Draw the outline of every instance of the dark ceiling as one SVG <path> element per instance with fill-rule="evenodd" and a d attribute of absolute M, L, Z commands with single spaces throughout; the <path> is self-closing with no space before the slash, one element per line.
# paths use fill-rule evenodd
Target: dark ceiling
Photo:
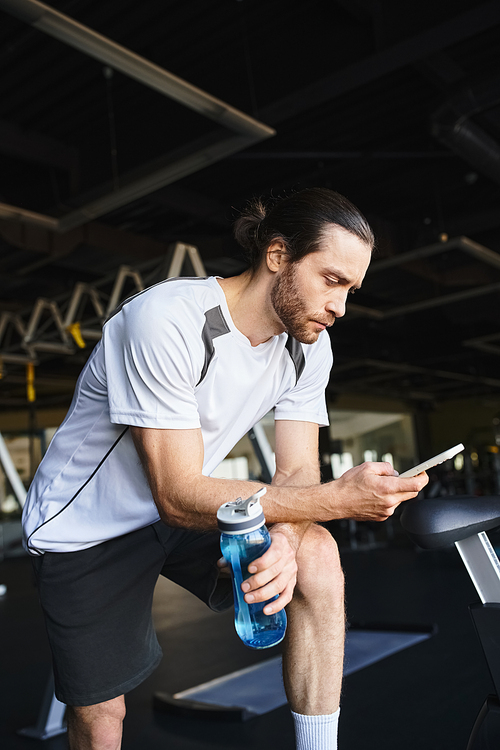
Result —
<path fill-rule="evenodd" d="M 0 352 L 4 376 L 0 383 L 0 410 L 25 406 L 25 362 L 36 360 L 38 405 L 67 404 L 75 378 L 96 339 L 84 334 L 85 349 L 55 323 L 81 322 L 82 331 L 99 331 L 98 299 L 106 307 L 120 266 L 136 269 L 146 285 L 166 275 L 168 252 L 176 241 L 197 247 L 208 273 L 231 274 L 245 267 L 231 234 L 231 223 L 238 209 L 253 195 L 282 195 L 309 186 L 328 186 L 346 195 L 366 213 L 378 237 L 378 250 L 364 285 L 332 332 L 336 361 L 329 393 L 357 393 L 397 397 L 424 405 L 455 397 L 500 395 L 500 3 L 469 0 L 310 0 L 304 3 L 287 0 L 54 0 L 49 6 L 276 130 L 275 136 L 253 140 L 210 119 L 43 31 L 44 5 L 27 0 L 0 0 Z M 83 295 L 71 318 L 68 307 L 78 283 Z M 134 290 L 133 277 L 128 277 L 121 296 Z M 219 160 L 202 160 L 220 149 Z M 192 152 L 203 154 L 189 167 Z"/>

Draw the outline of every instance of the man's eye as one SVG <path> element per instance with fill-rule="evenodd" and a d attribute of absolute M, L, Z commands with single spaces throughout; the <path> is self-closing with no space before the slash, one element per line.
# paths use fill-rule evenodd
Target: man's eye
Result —
<path fill-rule="evenodd" d="M 337 284 L 338 282 L 338 280 L 333 278 L 325 277 L 325 279 L 326 283 L 330 286 L 333 286 Z"/>

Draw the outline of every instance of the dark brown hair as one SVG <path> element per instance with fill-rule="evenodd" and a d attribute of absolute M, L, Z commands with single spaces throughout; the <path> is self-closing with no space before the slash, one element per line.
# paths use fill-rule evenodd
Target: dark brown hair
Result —
<path fill-rule="evenodd" d="M 293 194 L 285 198 L 266 202 L 258 198 L 251 200 L 234 224 L 234 236 L 239 245 L 245 250 L 252 269 L 256 270 L 259 266 L 266 250 L 273 241 L 282 240 L 287 249 L 291 262 L 296 262 L 317 249 L 323 233 L 327 225 L 331 224 L 339 226 L 355 235 L 372 249 L 375 243 L 373 232 L 364 216 L 350 201 L 340 194 L 327 188 L 309 188 Z"/>

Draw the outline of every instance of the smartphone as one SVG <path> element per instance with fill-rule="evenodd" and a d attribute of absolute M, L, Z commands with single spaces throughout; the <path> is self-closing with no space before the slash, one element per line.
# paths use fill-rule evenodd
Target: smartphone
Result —
<path fill-rule="evenodd" d="M 401 477 L 412 477 L 433 467 L 453 457 L 464 450 L 464 445 L 461 443 L 451 448 L 404 472 L 399 475 Z"/>

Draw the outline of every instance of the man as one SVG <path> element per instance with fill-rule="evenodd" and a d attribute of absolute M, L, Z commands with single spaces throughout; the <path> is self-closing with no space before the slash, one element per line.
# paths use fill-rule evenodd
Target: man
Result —
<path fill-rule="evenodd" d="M 222 503 L 252 494 L 262 483 L 212 478 L 210 474 L 234 445 L 265 413 L 275 409 L 276 473 L 262 502 L 273 540 L 269 550 L 249 567 L 250 577 L 242 586 L 248 603 L 276 598 L 264 611 L 288 610 L 288 632 L 284 649 L 284 681 L 293 714 L 299 750 L 329 750 L 336 747 L 344 642 L 343 580 L 336 545 L 328 531 L 315 523 L 334 519 L 385 520 L 401 502 L 416 496 L 428 478 L 399 479 L 388 463 L 368 463 L 350 470 L 341 479 L 320 486 L 318 463 L 318 425 L 328 424 L 324 395 L 332 360 L 327 328 L 344 314 L 347 295 L 361 286 L 375 241 L 366 220 L 345 198 L 329 190 L 311 188 L 279 201 L 267 209 L 257 201 L 236 221 L 235 236 L 250 255 L 250 269 L 238 277 L 167 280 L 124 302 L 105 324 L 102 337 L 81 374 L 68 415 L 53 440 L 33 482 L 24 513 L 25 543 L 33 558 L 53 655 L 57 697 L 68 705 L 68 730 L 71 750 L 114 750 L 120 747 L 125 694 L 149 675 L 162 656 L 150 621 L 153 589 L 160 572 L 193 592 L 217 612 L 233 604 L 226 567 L 219 554 L 216 512 Z"/>

